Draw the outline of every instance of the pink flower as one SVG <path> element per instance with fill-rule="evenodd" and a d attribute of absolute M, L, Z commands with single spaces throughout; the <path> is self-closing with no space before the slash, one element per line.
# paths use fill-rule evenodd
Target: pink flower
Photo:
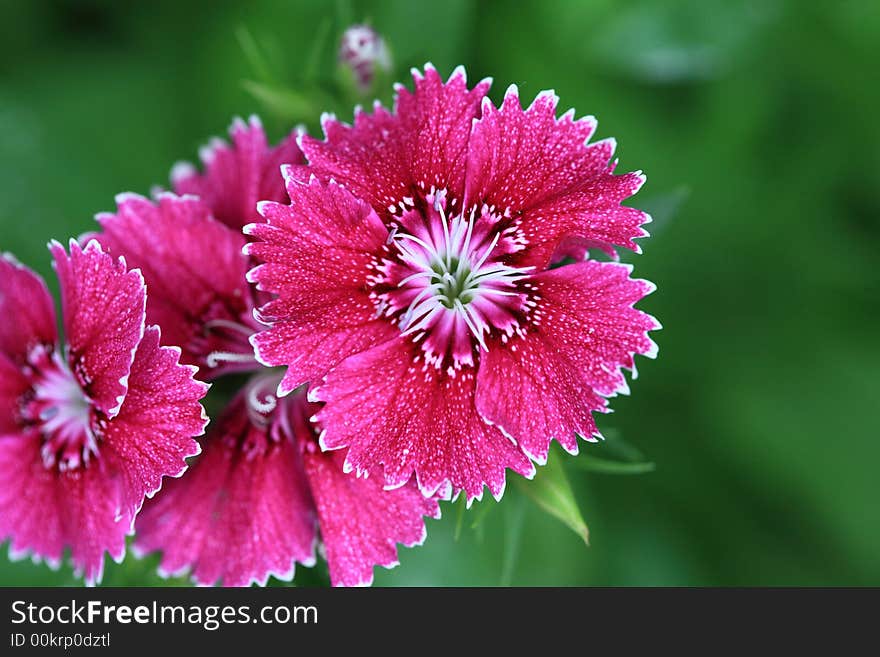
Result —
<path fill-rule="evenodd" d="M 257 116 L 251 116 L 247 123 L 237 117 L 229 129 L 232 145 L 216 138 L 200 150 L 200 157 L 206 172 L 201 175 L 194 166 L 185 162 L 178 163 L 172 168 L 171 179 L 173 190 L 178 194 L 191 194 L 199 197 L 211 207 L 214 217 L 238 232 L 244 224 L 261 220 L 256 210 L 257 202 L 264 199 L 286 201 L 286 195 L 282 179 L 278 173 L 281 165 L 303 163 L 303 156 L 296 143 L 296 133 L 290 134 L 276 146 L 270 147 L 260 121 Z"/>
<path fill-rule="evenodd" d="M 191 570 L 194 581 L 204 585 L 246 586 L 254 583 L 265 584 L 270 574 L 287 582 L 293 578 L 295 561 L 311 567 L 315 562 L 315 546 L 320 532 L 333 586 L 369 585 L 373 579 L 373 565 L 392 567 L 397 564 L 397 541 L 409 547 L 423 543 L 426 533 L 422 516 L 440 517 L 436 500 L 425 498 L 414 485 L 384 492 L 380 478 L 360 479 L 342 473 L 342 455 L 322 453 L 317 444 L 318 429 L 310 419 L 318 405 L 308 403 L 303 392 L 276 401 L 274 393 L 279 377 L 257 375 L 239 393 L 217 421 L 207 441 L 205 451 L 187 475 L 166 488 L 138 517 L 135 549 L 142 552 L 164 550 L 159 572 L 166 576 Z"/>
<path fill-rule="evenodd" d="M 156 203 L 138 195 L 128 193 L 117 196 L 117 213 L 101 213 L 96 217 L 104 232 L 95 236 L 108 251 L 125 256 L 127 261 L 139 267 L 149 288 L 149 297 L 146 309 L 147 320 L 162 327 L 164 341 L 182 347 L 181 361 L 199 367 L 199 379 L 210 380 L 227 372 L 253 370 L 257 365 L 248 338 L 259 326 L 253 318 L 254 297 L 244 277 L 249 263 L 241 251 L 245 243 L 244 237 L 213 217 L 209 207 L 195 196 L 180 197 L 166 192 L 159 194 Z"/>
<path fill-rule="evenodd" d="M 415 92 L 398 87 L 394 113 L 377 105 L 372 115 L 358 110 L 352 127 L 325 116 L 323 141 L 303 135 L 300 144 L 310 164 L 284 167 L 290 206 L 269 200 L 259 207 L 266 222 L 249 225 L 244 231 L 260 241 L 247 245 L 246 252 L 263 262 L 249 273 L 250 280 L 277 297 L 259 309 L 258 320 L 270 326 L 252 339 L 259 360 L 268 366 L 288 366 L 278 394 L 285 395 L 308 381 L 312 400 L 327 402 L 318 414 L 323 449 L 346 449 L 345 470 L 365 474 L 380 470 L 387 487 L 404 486 L 414 474 L 424 494 L 464 490 L 469 500 L 481 497 L 484 485 L 500 498 L 507 467 L 527 477 L 534 473 L 533 461 L 545 463 L 552 438 L 575 454 L 578 434 L 589 440 L 600 435 L 591 412 L 607 412 L 607 398 L 628 389 L 621 368 L 634 369 L 633 354 L 655 356 L 656 347 L 646 334 L 660 325 L 632 305 L 654 289 L 652 283 L 631 279 L 629 266 L 590 261 L 549 269 L 562 255 L 584 254 L 586 246 L 638 248 L 632 240 L 648 234 L 639 226 L 650 219 L 643 212 L 619 205 L 645 182 L 640 172 L 613 176 L 613 139 L 587 144 L 597 125 L 593 118 L 574 120 L 572 111 L 556 119 L 556 96 L 543 91 L 525 112 L 513 86 L 498 109 L 487 99 L 488 80 L 468 90 L 463 69 L 457 69 L 445 84 L 431 66 L 415 74 Z"/>
<path fill-rule="evenodd" d="M 267 371 L 256 361 L 248 339 L 258 326 L 252 318 L 255 290 L 244 280 L 249 260 L 242 252 L 245 237 L 227 226 L 239 223 L 234 217 L 223 224 L 212 216 L 216 208 L 194 197 L 164 193 L 154 202 L 132 194 L 120 195 L 117 213 L 99 215 L 102 244 L 141 267 L 150 292 L 146 314 L 183 346 L 184 359 L 199 366 L 201 375 L 226 384 L 228 372 L 252 373 L 249 381 L 240 389 L 209 430 L 202 455 L 191 466 L 186 476 L 165 489 L 138 516 L 135 548 L 141 553 L 162 550 L 161 574 L 192 572 L 193 580 L 204 585 L 244 586 L 253 583 L 265 584 L 269 576 L 291 579 L 295 562 L 313 565 L 319 532 L 334 585 L 370 584 L 374 565 L 393 566 L 397 561 L 396 542 L 409 546 L 421 543 L 425 534 L 423 515 L 439 516 L 437 501 L 425 499 L 415 487 L 383 492 L 380 478 L 364 481 L 343 474 L 339 454 L 324 454 L 316 447 L 319 429 L 312 419 L 319 406 L 306 402 L 304 391 L 278 401 L 273 394 L 281 376 Z M 261 128 L 253 119 L 247 133 L 238 133 L 237 144 L 266 143 Z M 247 167 L 234 176 L 217 173 L 217 185 L 252 179 Z M 235 190 L 215 191 L 207 180 L 206 199 L 237 196 Z M 253 170 L 264 170 L 265 162 L 259 159 L 251 164 Z M 241 159 L 232 151 L 229 163 Z"/>
<path fill-rule="evenodd" d="M 207 171 L 202 175 L 189 164 L 176 164 L 171 173 L 172 183 L 177 193 L 159 192 L 154 202 L 134 193 L 117 195 L 117 212 L 96 215 L 103 232 L 95 236 L 104 247 L 139 267 L 150 290 L 146 311 L 148 320 L 161 326 L 164 338 L 182 348 L 182 361 L 199 367 L 199 379 L 210 380 L 231 372 L 251 372 L 262 368 L 255 359 L 249 338 L 260 326 L 253 317 L 255 307 L 264 298 L 244 278 L 250 265 L 242 250 L 246 241 L 240 227 L 252 219 L 262 220 L 255 209 L 257 197 L 266 194 L 271 198 L 287 198 L 280 170 L 281 162 L 301 162 L 303 158 L 292 133 L 276 147 L 270 147 L 258 117 L 251 117 L 248 123 L 236 118 L 229 129 L 233 145 L 216 139 L 201 152 Z"/>
<path fill-rule="evenodd" d="M 161 325 L 165 339 L 182 348 L 182 361 L 199 366 L 199 377 L 209 381 L 229 372 L 247 372 L 262 368 L 255 359 L 249 338 L 260 326 L 253 317 L 255 306 L 267 298 L 249 285 L 245 277 L 251 262 L 241 251 L 246 241 L 240 228 L 252 220 L 262 220 L 255 208 L 258 198 L 286 199 L 286 192 L 280 172 L 280 164 L 304 161 L 293 133 L 271 148 L 258 117 L 252 116 L 247 123 L 236 117 L 229 130 L 233 144 L 215 139 L 200 152 L 207 171 L 201 175 L 192 165 L 178 163 L 170 172 L 175 193 L 159 192 L 155 202 L 130 192 L 117 196 L 117 213 L 101 213 L 96 217 L 103 231 L 95 237 L 109 250 L 124 256 L 141 269 L 150 291 L 146 310 L 148 321 Z"/>
<path fill-rule="evenodd" d="M 69 256 L 56 241 L 50 245 L 61 288 L 66 347 L 62 352 L 56 331 L 54 305 L 42 279 L 7 255 L 0 260 L 0 314 L 15 320 L 0 322 L 0 539 L 11 537 L 10 552 L 14 559 L 28 553 L 57 567 L 67 546 L 76 572 L 90 585 L 101 580 L 105 550 L 117 561 L 122 559 L 134 519 L 144 500 L 160 489 L 163 476 L 179 477 L 186 467 L 185 458 L 200 451 L 193 437 L 202 433 L 207 422 L 200 401 L 208 387 L 192 378 L 194 368 L 178 364 L 179 350 L 159 346 L 159 328 L 145 325 L 145 287 L 139 272 L 127 270 L 125 261 L 112 259 L 92 240 L 84 249 L 71 240 Z"/>
<path fill-rule="evenodd" d="M 363 92 L 368 91 L 372 84 L 377 70 L 388 71 L 391 67 L 391 58 L 384 40 L 373 28 L 367 25 L 354 25 L 345 30 L 341 38 L 339 52 L 339 61 L 351 70 L 359 89 Z"/>

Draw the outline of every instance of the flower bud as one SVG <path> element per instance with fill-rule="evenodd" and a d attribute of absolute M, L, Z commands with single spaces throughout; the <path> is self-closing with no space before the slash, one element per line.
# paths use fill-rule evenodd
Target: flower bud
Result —
<path fill-rule="evenodd" d="M 341 39 L 339 54 L 339 59 L 342 64 L 351 70 L 358 87 L 362 92 L 368 90 L 374 79 L 377 70 L 388 71 L 391 66 L 390 56 L 384 40 L 372 27 L 365 25 L 353 25 L 344 32 Z"/>

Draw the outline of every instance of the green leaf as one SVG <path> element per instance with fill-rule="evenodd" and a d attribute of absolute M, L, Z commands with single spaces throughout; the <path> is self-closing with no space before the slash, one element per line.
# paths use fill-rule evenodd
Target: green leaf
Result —
<path fill-rule="evenodd" d="M 304 74 L 303 79 L 309 83 L 317 81 L 320 77 L 320 72 L 323 61 L 327 55 L 328 45 L 328 38 L 331 32 L 332 22 L 329 18 L 325 18 L 318 26 L 312 41 L 312 45 L 304 68 Z"/>
<path fill-rule="evenodd" d="M 572 463 L 581 470 L 603 474 L 624 475 L 635 475 L 649 473 L 656 469 L 655 463 L 646 461 L 631 462 L 614 460 L 602 458 L 585 454 L 573 459 Z"/>
<path fill-rule="evenodd" d="M 498 504 L 493 498 L 489 497 L 476 504 L 476 508 L 471 511 L 472 520 L 470 526 L 471 529 L 477 529 L 488 515 Z"/>
<path fill-rule="evenodd" d="M 270 84 L 275 81 L 268 64 L 251 32 L 246 27 L 242 26 L 236 30 L 236 37 L 244 55 L 256 77 L 264 84 Z"/>
<path fill-rule="evenodd" d="M 551 455 L 547 464 L 539 469 L 533 481 L 514 479 L 516 485 L 542 509 L 561 521 L 579 536 L 589 546 L 589 530 L 580 512 L 578 505 L 562 464 L 562 458 L 560 454 Z"/>
<path fill-rule="evenodd" d="M 500 586 L 508 587 L 512 585 L 513 574 L 519 555 L 521 543 L 521 538 L 524 527 L 525 509 L 522 496 L 515 496 L 503 507 L 505 523 L 503 548 L 501 562 Z"/>
<path fill-rule="evenodd" d="M 586 471 L 604 474 L 625 475 L 643 474 L 654 471 L 656 467 L 655 463 L 649 461 L 637 447 L 624 440 L 617 429 L 612 428 L 603 430 L 604 441 L 592 446 L 591 452 L 583 453 L 571 461 L 577 468 Z M 603 451 L 603 456 L 595 456 L 595 451 Z M 605 458 L 609 455 L 613 458 Z"/>
<path fill-rule="evenodd" d="M 454 541 L 458 542 L 465 524 L 464 519 L 466 514 L 470 516 L 470 521 L 467 527 L 471 530 L 481 530 L 482 523 L 488 515 L 498 504 L 491 496 L 480 501 L 474 501 L 469 511 L 468 508 L 466 494 L 461 494 L 458 500 L 455 504 L 457 511 L 456 525 L 454 531 Z"/>
<path fill-rule="evenodd" d="M 638 462 L 647 460 L 642 452 L 634 445 L 625 440 L 617 429 L 612 428 L 603 430 L 604 441 L 600 443 L 602 451 L 614 456 L 621 460 L 629 462 Z"/>
<path fill-rule="evenodd" d="M 463 521 L 466 509 L 466 497 L 461 496 L 456 505 L 458 509 L 455 529 L 454 532 L 454 541 L 458 542 L 460 538 L 463 525 Z"/>
<path fill-rule="evenodd" d="M 316 90 L 312 89 L 307 93 L 301 93 L 281 87 L 263 84 L 249 79 L 242 82 L 244 89 L 263 104 L 269 112 L 289 122 L 314 124 L 320 113 L 319 107 L 330 107 L 329 101 Z"/>

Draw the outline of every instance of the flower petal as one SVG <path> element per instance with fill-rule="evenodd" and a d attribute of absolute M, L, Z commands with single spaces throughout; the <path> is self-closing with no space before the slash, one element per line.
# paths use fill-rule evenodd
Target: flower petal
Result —
<path fill-rule="evenodd" d="M 57 339 L 54 303 L 42 278 L 20 263 L 11 254 L 1 254 L 0 259 L 0 317 L 9 318 L 14 317 L 15 321 L 0 321 L 0 353 L 4 354 L 17 364 L 23 363 L 31 348 L 37 344 L 54 345 Z"/>
<path fill-rule="evenodd" d="M 120 505 L 124 513 L 133 518 L 146 496 L 152 496 L 161 486 L 163 477 L 179 477 L 186 468 L 185 458 L 199 453 L 199 446 L 193 437 L 203 434 L 208 419 L 200 402 L 209 386 L 193 379 L 194 367 L 179 365 L 179 349 L 159 346 L 160 336 L 158 328 L 152 326 L 147 328 L 131 369 L 128 392 L 119 414 L 107 423 L 99 455 L 120 472 Z"/>
<path fill-rule="evenodd" d="M 127 514 L 116 517 L 116 485 L 103 469 L 100 460 L 93 460 L 88 467 L 62 473 L 44 467 L 40 451 L 41 437 L 36 431 L 24 435 L 0 436 L 0 541 L 11 536 L 10 551 L 12 558 L 20 558 L 29 553 L 53 567 L 59 566 L 66 546 L 71 549 L 71 560 L 78 576 L 83 576 L 87 584 L 99 583 L 103 572 L 104 554 L 107 550 L 116 561 L 122 560 L 125 550 L 125 537 L 132 520 Z"/>
<path fill-rule="evenodd" d="M 299 164 L 303 162 L 303 156 L 296 143 L 297 133 L 290 134 L 275 147 L 269 147 L 263 127 L 255 115 L 246 123 L 240 119 L 235 120 L 229 130 L 232 144 L 216 139 L 200 151 L 206 171 L 201 175 L 193 166 L 178 164 L 172 172 L 172 185 L 176 193 L 197 195 L 208 205 L 216 218 L 237 232 L 246 224 L 261 220 L 255 207 L 260 200 L 285 201 L 287 197 L 280 171 L 281 164 Z"/>
<path fill-rule="evenodd" d="M 620 368 L 633 368 L 633 353 L 654 357 L 657 347 L 646 333 L 660 326 L 651 316 L 633 308 L 633 304 L 654 289 L 650 282 L 628 278 L 631 269 L 624 265 L 587 261 L 543 272 L 532 279 L 541 297 L 539 302 L 540 326 L 503 344 L 499 339 L 490 343 L 488 351 L 482 354 L 477 381 L 476 406 L 484 418 L 501 427 L 515 439 L 523 450 L 538 462 L 546 462 L 550 441 L 555 438 L 568 452 L 577 453 L 576 433 L 588 438 L 599 434 L 590 412 L 606 410 L 606 397 L 629 390 Z"/>
<path fill-rule="evenodd" d="M 125 511 L 117 512 L 115 500 L 118 496 L 116 482 L 98 466 L 58 475 L 56 486 L 56 499 L 71 549 L 71 559 L 76 575 L 84 577 L 87 585 L 99 583 L 103 574 L 104 550 L 117 562 L 121 562 L 125 553 L 125 537 L 131 533 L 134 518 Z"/>
<path fill-rule="evenodd" d="M 137 530 L 135 548 L 140 552 L 163 551 L 160 572 L 168 576 L 191 570 L 194 581 L 203 585 L 245 586 L 255 583 L 265 584 L 270 575 L 287 580 L 292 578 L 295 561 L 308 565 L 313 565 L 316 534 L 314 510 L 297 446 L 286 436 L 263 451 L 243 452 L 241 443 L 266 444 L 269 440 L 266 427 L 257 427 L 249 420 L 243 395 L 238 395 L 217 422 L 206 441 L 204 451 L 183 478 L 167 481 L 159 495 L 145 505 L 136 522 Z"/>
<path fill-rule="evenodd" d="M 414 473 L 424 495 L 432 495 L 447 482 L 454 488 L 465 490 L 469 499 L 480 498 L 485 484 L 494 496 L 500 497 L 504 489 L 506 467 L 528 477 L 535 473 L 532 464 L 501 431 L 483 422 L 474 408 L 475 375 L 472 369 L 459 370 L 453 375 L 414 361 L 414 347 L 406 338 L 398 338 L 346 359 L 328 375 L 326 383 L 313 392 L 316 399 L 328 402 L 316 417 L 325 430 L 321 445 L 327 449 L 350 447 L 346 461 L 346 468 L 371 474 L 382 465 L 386 485 L 392 487 L 404 485 Z"/>
<path fill-rule="evenodd" d="M 0 541 L 11 537 L 10 554 L 12 558 L 21 558 L 30 551 L 54 567 L 59 566 L 63 555 L 66 539 L 62 518 L 57 507 L 54 472 L 45 468 L 40 454 L 41 436 L 36 430 L 22 435 L 9 434 L 0 436 Z"/>
<path fill-rule="evenodd" d="M 249 278 L 260 290 L 274 293 L 278 297 L 258 310 L 258 319 L 271 327 L 252 338 L 258 359 L 266 366 L 286 365 L 288 369 L 280 388 L 282 395 L 309 381 L 316 383 L 333 366 L 348 355 L 362 351 L 397 334 L 398 330 L 386 319 L 380 318 L 366 290 L 368 276 L 375 274 L 376 255 L 386 242 L 388 231 L 367 204 L 355 199 L 343 187 L 314 180 L 308 185 L 291 187 L 292 206 L 271 203 L 260 205 L 267 223 L 248 226 L 246 231 L 262 241 L 247 244 L 247 253 L 265 262 L 250 272 Z"/>
<path fill-rule="evenodd" d="M 111 418 L 118 413 L 127 390 L 129 373 L 137 347 L 143 335 L 145 323 L 145 288 L 143 279 L 137 270 L 128 271 L 124 260 L 118 260 L 103 252 L 97 241 L 91 240 L 84 249 L 71 239 L 69 257 L 59 242 L 52 242 L 50 246 L 61 287 L 65 335 L 68 346 L 68 360 L 93 406 Z"/>
<path fill-rule="evenodd" d="M 208 331 L 208 322 L 217 320 L 235 325 L 251 321 L 251 294 L 245 278 L 247 259 L 241 252 L 245 238 L 212 218 L 208 207 L 198 199 L 165 193 L 160 195 L 156 204 L 133 193 L 117 196 L 118 208 L 117 214 L 101 213 L 97 218 L 104 231 L 96 237 L 111 254 L 124 256 L 129 266 L 140 268 L 149 291 L 147 306 L 147 322 L 162 327 L 163 344 L 180 346 L 183 351 L 182 362 L 202 367 L 201 378 L 211 378 L 225 371 L 242 367 L 241 363 L 223 363 L 218 367 L 208 363 L 208 356 L 215 351 L 239 351 L 241 347 L 223 340 L 224 333 Z M 246 335 L 234 332 L 247 351 Z"/>
<path fill-rule="evenodd" d="M 0 435 L 19 432 L 19 425 L 18 421 L 21 411 L 21 398 L 32 386 L 23 373 L 20 365 L 14 363 L 4 353 L 0 351 Z"/>
<path fill-rule="evenodd" d="M 412 92 L 398 85 L 395 112 L 391 113 L 377 104 L 373 115 L 357 110 L 353 126 L 348 126 L 329 116 L 322 121 L 325 137 L 322 141 L 304 135 L 300 143 L 309 162 L 309 167 L 294 167 L 294 174 L 302 182 L 314 175 L 324 180 L 334 179 L 348 188 L 359 198 L 366 200 L 382 215 L 392 206 L 396 206 L 417 187 L 426 192 L 433 186 L 446 190 L 460 201 L 463 190 L 467 146 L 473 119 L 479 116 L 480 104 L 491 83 L 485 79 L 469 91 L 463 67 L 456 69 L 445 84 L 432 65 L 427 65 L 423 73 L 413 69 L 415 88 Z"/>
<path fill-rule="evenodd" d="M 471 205 L 485 202 L 518 218 L 527 247 L 521 259 L 523 265 L 546 267 L 563 238 L 574 236 L 609 245 L 621 246 L 638 251 L 633 239 L 648 235 L 640 226 L 650 220 L 643 211 L 620 206 L 620 202 L 635 193 L 644 182 L 644 175 L 633 173 L 617 176 L 611 175 L 615 165 L 609 163 L 615 147 L 613 139 L 587 144 L 596 127 L 595 119 L 588 117 L 575 121 L 572 111 L 556 119 L 556 95 L 543 91 L 526 111 L 522 109 L 516 88 L 510 88 L 500 109 L 484 102 L 483 115 L 475 124 L 469 147 L 467 169 L 467 201 Z"/>
<path fill-rule="evenodd" d="M 423 543 L 426 534 L 423 516 L 440 517 L 438 501 L 423 496 L 413 481 L 395 490 L 384 490 L 382 477 L 359 478 L 343 472 L 344 453 L 323 453 L 315 451 L 304 455 L 305 468 L 317 508 L 322 538 L 330 571 L 331 583 L 335 586 L 352 586 L 371 585 L 373 578 L 373 566 L 378 565 L 388 568 L 398 565 L 397 543 L 410 547 Z"/>

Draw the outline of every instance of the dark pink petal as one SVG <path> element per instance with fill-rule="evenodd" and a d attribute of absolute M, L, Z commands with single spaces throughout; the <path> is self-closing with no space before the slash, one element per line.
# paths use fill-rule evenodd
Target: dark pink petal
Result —
<path fill-rule="evenodd" d="M 117 563 L 122 561 L 125 553 L 125 537 L 130 534 L 133 526 L 133 517 L 124 510 L 120 510 L 114 500 L 117 495 L 116 481 L 103 471 L 100 462 L 93 467 L 57 475 L 56 496 L 58 510 L 61 515 L 71 552 L 71 559 L 76 574 L 83 577 L 88 585 L 100 582 L 103 572 L 103 554 L 106 550 Z"/>
<path fill-rule="evenodd" d="M 373 210 L 337 184 L 323 184 L 316 179 L 307 185 L 291 184 L 291 206 L 272 203 L 260 204 L 266 223 L 249 225 L 246 232 L 262 241 L 247 244 L 246 252 L 264 263 L 251 271 L 248 278 L 262 290 L 278 296 L 259 310 L 257 318 L 271 327 L 252 338 L 258 359 L 266 365 L 286 365 L 288 369 L 280 388 L 281 394 L 286 394 L 305 382 L 316 382 L 332 367 L 347 356 L 364 350 L 399 333 L 391 323 L 378 317 L 377 309 L 367 294 L 367 279 L 375 270 L 375 256 L 386 242 L 388 232 Z"/>
<path fill-rule="evenodd" d="M 44 282 L 40 277 L 23 265 L 19 263 L 9 254 L 1 254 L 0 259 L 0 316 L 6 320 L 0 322 L 0 353 L 4 354 L 16 363 L 23 363 L 30 349 L 37 344 L 54 345 L 56 341 L 56 321 L 53 301 Z"/>
<path fill-rule="evenodd" d="M 61 287 L 65 335 L 68 347 L 68 360 L 94 407 L 110 418 L 117 414 L 127 391 L 129 373 L 137 346 L 143 335 L 145 323 L 145 289 L 143 279 L 137 270 L 129 271 L 124 260 L 118 260 L 103 252 L 97 241 L 91 240 L 84 249 L 71 239 L 69 257 L 59 242 L 52 242 L 50 246 Z"/>
<path fill-rule="evenodd" d="M 62 515 L 59 511 L 55 485 L 56 474 L 44 467 L 40 451 L 42 439 L 38 432 L 34 431 L 22 435 L 10 434 L 0 435 L 0 541 L 11 537 L 10 550 L 11 558 L 23 558 L 29 551 L 55 568 L 60 565 L 66 541 Z"/>
<path fill-rule="evenodd" d="M 266 429 L 255 426 L 248 417 L 243 397 L 239 395 L 222 415 L 208 437 L 202 454 L 182 478 L 167 481 L 160 494 L 146 504 L 137 519 L 136 549 L 140 552 L 164 551 L 159 571 L 167 575 L 191 571 L 194 580 L 203 585 L 245 586 L 255 583 L 265 584 L 270 575 L 287 580 L 292 579 L 295 560 L 308 566 L 315 563 L 314 549 L 316 536 L 315 515 L 298 448 L 288 437 L 271 444 Z M 268 445 L 265 450 L 242 451 L 241 443 Z"/>
<path fill-rule="evenodd" d="M 182 362 L 205 368 L 201 378 L 210 378 L 225 369 L 207 366 L 206 358 L 212 350 L 222 351 L 226 345 L 212 340 L 209 322 L 225 321 L 234 325 L 251 319 L 251 297 L 246 280 L 247 258 L 240 252 L 246 240 L 243 236 L 212 218 L 208 207 L 198 199 L 165 193 L 160 195 L 156 204 L 133 193 L 117 196 L 118 210 L 116 214 L 105 213 L 97 215 L 104 232 L 97 238 L 111 254 L 124 256 L 129 266 L 140 268 L 148 288 L 147 322 L 161 327 L 163 344 L 180 346 L 183 350 Z"/>
<path fill-rule="evenodd" d="M 620 246 L 639 251 L 633 239 L 648 235 L 640 226 L 650 220 L 644 212 L 620 206 L 621 201 L 634 194 L 644 182 L 644 176 L 639 172 L 612 176 L 614 165 L 610 162 L 615 146 L 613 139 L 586 144 L 596 128 L 595 118 L 589 117 L 574 121 L 572 111 L 556 119 L 557 96 L 549 92 L 540 93 L 528 110 L 522 110 L 516 87 L 510 87 L 499 110 L 487 101 L 483 105 L 483 115 L 475 124 L 468 151 L 466 198 L 469 204 L 485 203 L 518 218 L 528 248 L 521 258 L 522 264 L 545 268 L 564 237 L 577 237 L 604 244 Z"/>
<path fill-rule="evenodd" d="M 0 435 L 18 432 L 22 397 L 31 387 L 30 381 L 23 373 L 20 365 L 9 359 L 4 353 L 0 352 Z"/>
<path fill-rule="evenodd" d="M 41 436 L 34 431 L 23 435 L 0 436 L 0 541 L 11 537 L 10 550 L 11 558 L 20 558 L 30 553 L 36 559 L 43 560 L 53 567 L 58 566 L 66 548 L 70 548 L 72 562 L 78 576 L 83 576 L 87 584 L 99 583 L 102 575 L 105 550 L 118 562 L 122 559 L 125 549 L 125 536 L 131 526 L 131 517 L 124 513 L 117 515 L 116 488 L 113 480 L 103 469 L 101 459 L 93 460 L 88 466 L 64 473 L 45 468 L 40 454 Z"/>
<path fill-rule="evenodd" d="M 523 450 L 538 462 L 546 462 L 550 441 L 555 438 L 568 452 L 577 453 L 576 433 L 588 439 L 599 434 L 590 412 L 606 410 L 606 397 L 628 390 L 621 367 L 633 369 L 633 354 L 655 357 L 656 346 L 646 333 L 660 327 L 654 318 L 631 306 L 655 288 L 650 282 L 629 278 L 630 268 L 624 265 L 587 261 L 543 272 L 532 278 L 540 296 L 536 318 L 540 312 L 538 327 L 505 343 L 495 339 L 481 358 L 477 380 L 476 406 L 484 418 L 502 428 L 515 439 Z"/>
<path fill-rule="evenodd" d="M 427 65 L 424 72 L 413 70 L 415 88 L 412 92 L 398 85 L 395 114 L 377 105 L 372 115 L 357 110 L 353 126 L 342 124 L 333 117 L 326 117 L 322 120 L 325 136 L 323 142 L 304 135 L 300 142 L 310 166 L 295 169 L 294 174 L 303 182 L 312 174 L 324 180 L 333 179 L 344 185 L 358 197 L 367 201 L 378 211 L 384 212 L 412 195 L 417 187 L 426 192 L 432 187 L 447 189 L 452 196 L 460 200 L 463 189 L 468 140 L 473 119 L 479 116 L 480 104 L 491 84 L 487 79 L 468 90 L 464 68 L 456 69 L 445 84 L 433 66 Z"/>
<path fill-rule="evenodd" d="M 414 481 L 394 490 L 384 490 L 382 476 L 359 478 L 343 472 L 344 455 L 340 453 L 323 453 L 317 451 L 304 454 L 305 468 L 317 507 L 322 537 L 330 572 L 331 582 L 334 586 L 363 586 L 372 584 L 374 565 L 389 568 L 398 565 L 397 542 L 409 547 L 421 544 L 427 534 L 423 516 L 439 517 L 440 513 L 437 501 L 423 496 Z"/>
<path fill-rule="evenodd" d="M 209 386 L 193 378 L 195 368 L 178 364 L 180 349 L 159 346 L 160 336 L 158 328 L 152 326 L 147 328 L 132 365 L 128 391 L 119 414 L 106 425 L 100 456 L 119 473 L 120 507 L 133 518 L 146 496 L 152 496 L 161 486 L 163 477 L 178 477 L 186 468 L 185 458 L 199 453 L 199 446 L 193 437 L 203 433 L 208 420 L 200 403 Z"/>
<path fill-rule="evenodd" d="M 385 483 L 390 487 L 401 486 L 415 473 L 422 492 L 430 496 L 446 484 L 465 491 L 469 499 L 481 497 L 485 484 L 496 498 L 503 494 L 506 467 L 530 477 L 534 471 L 532 464 L 514 444 L 497 429 L 483 422 L 474 407 L 475 375 L 470 367 L 456 371 L 455 376 L 413 360 L 419 349 L 401 337 L 346 359 L 329 374 L 325 383 L 313 393 L 315 398 L 328 403 L 318 414 L 318 421 L 325 429 L 321 445 L 327 449 L 350 447 L 346 461 L 346 469 L 370 473 L 383 466 Z"/>
<path fill-rule="evenodd" d="M 263 128 L 257 116 L 251 116 L 248 123 L 237 118 L 229 129 L 232 145 L 220 140 L 214 140 L 200 152 L 206 171 L 201 175 L 192 165 L 178 164 L 172 171 L 172 185 L 177 194 L 192 194 L 200 197 L 211 209 L 215 217 L 237 232 L 246 224 L 260 220 L 256 207 L 259 200 L 286 201 L 286 193 L 280 171 L 281 164 L 301 164 L 304 158 L 296 143 L 297 133 L 290 134 L 275 147 L 269 147 Z"/>

